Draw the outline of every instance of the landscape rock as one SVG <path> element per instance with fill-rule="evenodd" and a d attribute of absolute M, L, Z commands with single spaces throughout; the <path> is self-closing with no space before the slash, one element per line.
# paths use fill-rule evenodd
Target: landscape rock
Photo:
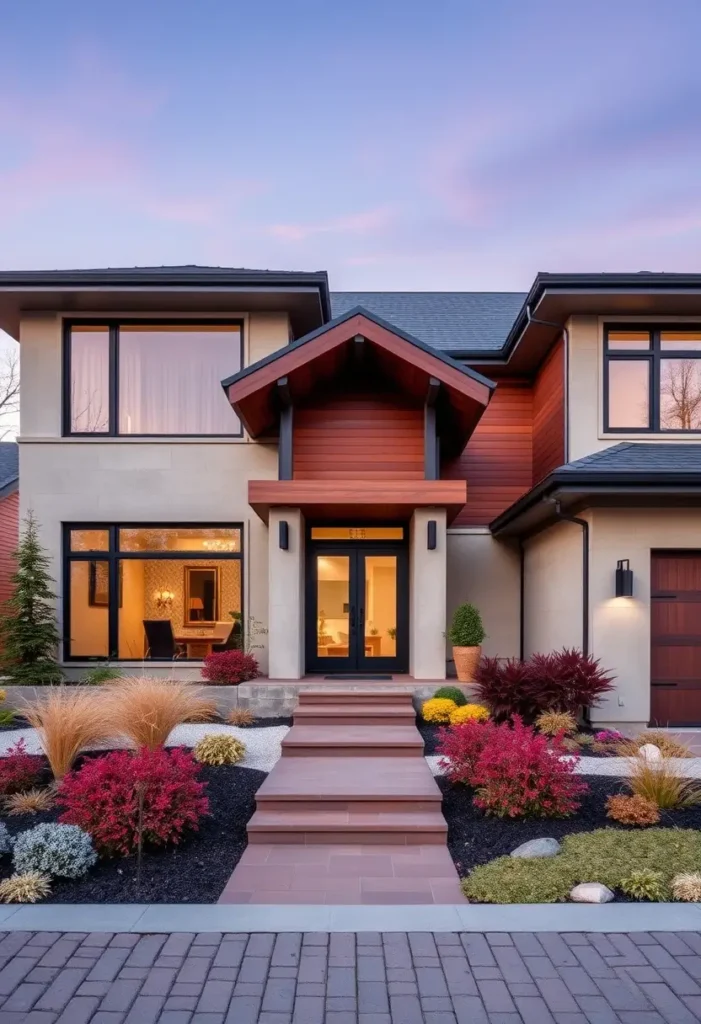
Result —
<path fill-rule="evenodd" d="M 574 887 L 569 894 L 569 898 L 574 902 L 601 904 L 611 902 L 614 898 L 614 893 L 607 887 L 600 883 L 581 883 Z"/>
<path fill-rule="evenodd" d="M 660 749 L 654 744 L 647 743 L 640 747 L 638 756 L 649 763 L 658 763 L 662 761 L 662 755 Z"/>
<path fill-rule="evenodd" d="M 555 838 L 541 838 L 529 841 L 521 845 L 511 852 L 510 856 L 513 858 L 531 858 L 552 857 L 557 855 L 561 850 L 560 844 Z"/>

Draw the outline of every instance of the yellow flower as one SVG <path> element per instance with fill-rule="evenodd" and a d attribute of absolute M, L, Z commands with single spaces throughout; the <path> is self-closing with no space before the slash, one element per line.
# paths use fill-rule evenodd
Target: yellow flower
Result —
<path fill-rule="evenodd" d="M 454 701 L 446 698 L 433 698 L 426 701 L 422 706 L 421 713 L 424 720 L 428 722 L 443 723 L 448 723 L 451 717 L 451 713 L 455 711 L 457 707 Z"/>
<path fill-rule="evenodd" d="M 0 703 L 4 702 L 5 701 L 7 696 L 6 691 L 5 689 L 0 689 Z"/>
<path fill-rule="evenodd" d="M 450 721 L 451 725 L 457 725 L 474 720 L 480 722 L 485 721 L 489 719 L 489 711 L 485 706 L 475 703 L 471 704 L 469 703 L 461 707 L 457 707 L 450 715 Z"/>

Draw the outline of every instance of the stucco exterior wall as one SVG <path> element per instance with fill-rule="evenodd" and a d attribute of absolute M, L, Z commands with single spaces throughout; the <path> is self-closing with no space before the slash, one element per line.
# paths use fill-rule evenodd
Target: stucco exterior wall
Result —
<path fill-rule="evenodd" d="M 269 674 L 271 679 L 297 679 L 304 675 L 305 654 L 304 641 L 305 520 L 299 508 L 277 508 L 271 510 L 269 522 L 269 559 L 268 563 L 269 583 L 269 611 L 268 620 Z M 279 545 L 279 525 L 282 520 L 288 522 L 288 550 L 282 550 Z"/>
<path fill-rule="evenodd" d="M 524 629 L 524 652 L 526 657 L 538 652 L 547 652 L 565 647 L 582 647 L 582 528 L 574 524 L 560 523 L 525 542 Z"/>
<path fill-rule="evenodd" d="M 446 510 L 438 508 L 416 509 L 412 517 L 410 525 L 409 581 L 410 589 L 410 646 L 409 655 L 411 675 L 416 679 L 445 679 L 446 670 L 444 634 L 446 627 L 447 558 Z M 437 521 L 437 543 L 435 550 L 427 550 L 427 525 L 429 520 Z"/>
<path fill-rule="evenodd" d="M 520 608 L 520 569 L 517 545 L 496 540 L 488 530 L 454 531 L 449 530 L 447 540 L 447 623 L 451 620 L 455 607 L 464 602 L 474 603 L 480 611 L 487 634 L 482 650 L 487 656 L 518 657 L 520 646 L 519 626 Z M 451 658 L 449 646 L 446 657 Z"/>

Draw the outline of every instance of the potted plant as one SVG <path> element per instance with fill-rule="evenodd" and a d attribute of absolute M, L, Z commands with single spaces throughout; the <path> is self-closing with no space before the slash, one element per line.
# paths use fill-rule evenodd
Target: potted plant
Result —
<path fill-rule="evenodd" d="M 479 611 L 473 604 L 463 603 L 455 610 L 451 625 L 448 631 L 448 638 L 452 646 L 453 654 L 458 680 L 462 682 L 472 682 L 481 654 L 481 645 L 486 636 Z"/>

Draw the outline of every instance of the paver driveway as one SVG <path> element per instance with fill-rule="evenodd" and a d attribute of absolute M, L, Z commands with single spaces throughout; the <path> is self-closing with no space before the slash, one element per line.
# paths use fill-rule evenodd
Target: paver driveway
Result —
<path fill-rule="evenodd" d="M 10 932 L 0 938 L 0 1024 L 305 1024 L 552 1024 L 684 1024 L 701 1020 L 701 935 L 693 932 L 616 934 L 546 933 L 386 933 L 180 934 L 45 933 Z"/>

